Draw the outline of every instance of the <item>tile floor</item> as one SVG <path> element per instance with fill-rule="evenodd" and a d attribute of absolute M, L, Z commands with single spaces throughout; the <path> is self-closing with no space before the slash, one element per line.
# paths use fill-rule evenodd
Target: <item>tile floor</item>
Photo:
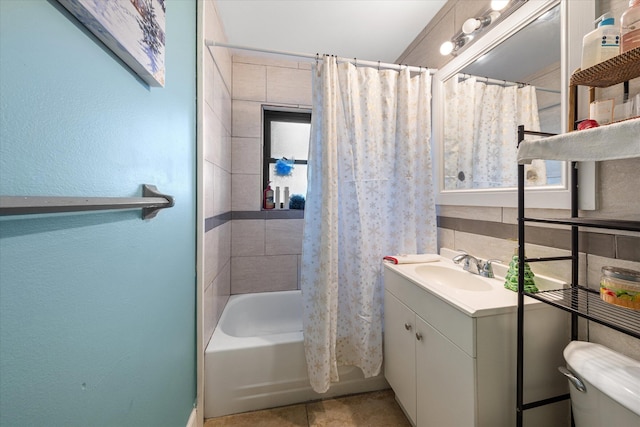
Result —
<path fill-rule="evenodd" d="M 410 427 L 410 423 L 395 400 L 393 390 L 386 390 L 294 405 L 209 419 L 205 420 L 204 427 L 335 427 Z"/>

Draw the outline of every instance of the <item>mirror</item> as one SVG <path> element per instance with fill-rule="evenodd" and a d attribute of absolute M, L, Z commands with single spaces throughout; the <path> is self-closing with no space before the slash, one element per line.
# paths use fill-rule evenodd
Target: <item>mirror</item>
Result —
<path fill-rule="evenodd" d="M 518 125 L 523 124 L 527 130 L 560 133 L 561 81 L 560 6 L 557 5 L 448 79 L 444 84 L 445 113 L 443 146 L 446 154 L 444 165 L 444 190 L 464 189 L 507 188 L 517 186 L 516 145 Z M 527 166 L 525 184 L 538 186 L 563 185 L 566 178 L 562 161 L 534 161 L 533 165 Z"/>
<path fill-rule="evenodd" d="M 582 30 L 574 27 L 576 35 L 569 38 L 568 10 L 570 1 L 551 0 L 525 3 L 436 73 L 434 77 L 434 150 L 436 157 L 439 204 L 495 206 L 516 206 L 517 166 L 517 125 L 524 124 L 526 129 L 559 134 L 565 131 L 567 107 L 564 103 L 569 72 L 570 67 L 567 43 L 578 46 L 578 63 L 580 51 Z M 526 169 L 526 185 L 529 192 L 537 195 L 526 198 L 532 201 L 531 207 L 565 208 L 570 206 L 568 168 L 564 161 L 537 161 Z"/>

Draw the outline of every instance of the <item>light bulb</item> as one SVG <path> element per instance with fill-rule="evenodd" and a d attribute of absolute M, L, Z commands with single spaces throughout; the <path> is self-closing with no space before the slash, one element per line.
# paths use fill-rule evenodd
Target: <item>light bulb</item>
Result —
<path fill-rule="evenodd" d="M 467 35 L 471 34 L 481 27 L 481 21 L 475 18 L 468 18 L 463 24 L 462 28 L 462 32 Z"/>
<path fill-rule="evenodd" d="M 441 55 L 445 56 L 450 54 L 452 53 L 454 48 L 454 44 L 450 41 L 446 41 L 441 45 L 440 50 Z"/>
<path fill-rule="evenodd" d="M 492 0 L 491 3 L 491 8 L 495 11 L 499 11 L 505 8 L 509 2 L 509 0 Z"/>

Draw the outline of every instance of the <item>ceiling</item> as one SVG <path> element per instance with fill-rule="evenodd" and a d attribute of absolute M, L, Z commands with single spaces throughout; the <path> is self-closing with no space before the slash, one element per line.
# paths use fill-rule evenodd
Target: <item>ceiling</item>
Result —
<path fill-rule="evenodd" d="M 217 0 L 217 7 L 230 44 L 259 48 L 304 53 L 332 54 L 343 57 L 394 63 L 447 1 L 445 0 Z"/>

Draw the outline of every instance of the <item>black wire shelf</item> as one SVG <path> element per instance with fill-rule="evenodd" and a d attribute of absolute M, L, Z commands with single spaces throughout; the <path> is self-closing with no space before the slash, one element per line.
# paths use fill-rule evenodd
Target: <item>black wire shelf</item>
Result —
<path fill-rule="evenodd" d="M 524 292 L 525 295 L 569 312 L 577 314 L 579 316 L 606 326 L 629 335 L 640 338 L 640 311 L 635 310 L 610 304 L 602 300 L 598 292 L 581 286 L 578 286 L 569 288 L 531 293 Z"/>
<path fill-rule="evenodd" d="M 526 218 L 522 218 L 526 222 L 532 222 L 563 225 L 574 226 L 597 228 L 612 229 L 626 231 L 640 231 L 640 221 L 626 220 L 614 220 L 606 219 L 584 218 L 558 219 Z"/>

